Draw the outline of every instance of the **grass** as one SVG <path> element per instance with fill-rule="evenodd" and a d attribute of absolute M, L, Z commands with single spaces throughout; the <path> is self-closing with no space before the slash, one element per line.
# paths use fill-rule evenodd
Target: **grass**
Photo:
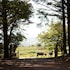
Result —
<path fill-rule="evenodd" d="M 54 52 L 53 55 L 51 55 L 50 57 L 48 48 L 41 47 L 35 46 L 30 46 L 28 47 L 18 47 L 16 50 L 16 54 L 18 55 L 16 55 L 19 59 L 28 58 L 45 58 L 54 57 Z M 37 52 L 42 52 L 48 54 L 45 56 L 46 55 L 41 56 L 43 55 L 37 56 Z"/>

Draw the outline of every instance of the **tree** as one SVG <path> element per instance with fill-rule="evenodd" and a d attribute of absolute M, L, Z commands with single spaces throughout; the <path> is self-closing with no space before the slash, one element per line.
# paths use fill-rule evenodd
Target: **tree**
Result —
<path fill-rule="evenodd" d="M 29 22 L 28 18 L 29 20 L 30 15 L 32 12 L 31 6 L 32 8 L 31 4 L 28 3 L 24 1 L 18 0 L 10 0 L 12 1 L 6 0 L 2 0 L 2 2 L 0 2 L 0 6 L 1 4 L 0 9 L 0 19 L 1 27 L 3 24 L 3 28 L 4 40 L 4 58 L 8 58 L 9 57 L 8 46 L 11 40 L 9 39 L 11 39 L 11 35 L 13 30 L 17 25 L 17 23 L 21 20 L 19 19 L 23 19 L 23 21 L 24 21 L 28 20 Z M 11 31 L 9 33 L 11 34 L 8 35 L 8 31 L 9 31 Z M 2 20 L 2 18 L 3 18 L 3 19 Z M 10 30 L 9 30 L 9 29 L 10 29 Z"/>
<path fill-rule="evenodd" d="M 3 7 L 2 11 L 3 23 L 3 28 L 4 40 L 4 58 L 8 58 L 9 57 L 8 46 L 8 41 L 7 30 L 8 29 L 7 25 L 8 27 L 7 22 L 7 14 L 6 10 L 7 4 L 6 6 L 7 0 L 2 0 L 2 7 Z"/>
<path fill-rule="evenodd" d="M 40 0 L 33 0 L 34 2 L 41 6 L 41 8 L 40 6 L 37 10 L 39 13 L 36 15 L 41 14 L 38 16 L 41 17 L 40 15 L 43 15 L 45 19 L 46 18 L 49 16 L 54 17 L 59 17 L 57 18 L 62 19 L 62 4 L 61 0 L 55 0 L 49 1 L 51 0 L 46 1 L 48 0 L 42 0 L 44 1 Z M 43 6 L 43 7 L 42 8 L 42 6 Z M 66 10 L 66 7 L 65 8 Z M 50 11 L 52 12 L 49 12 Z M 65 11 L 65 13 L 66 13 L 66 12 Z M 66 16 L 66 15 L 65 14 L 65 16 Z"/>
<path fill-rule="evenodd" d="M 15 34 L 17 35 L 12 34 L 11 37 L 11 43 L 17 44 L 17 47 L 19 45 L 21 41 L 24 41 L 22 40 L 27 38 L 19 32 L 20 33 Z"/>
<path fill-rule="evenodd" d="M 70 9 L 70 1 L 68 0 L 67 1 L 67 13 L 68 19 L 67 17 L 68 23 L 68 40 L 69 52 L 69 56 L 70 54 L 70 11 L 69 13 Z"/>
<path fill-rule="evenodd" d="M 58 23 L 54 24 L 53 23 L 49 25 L 49 28 L 47 32 L 41 32 L 43 33 L 39 34 L 38 38 L 39 37 L 41 41 L 42 42 L 46 45 L 48 43 L 53 41 L 55 44 L 55 40 L 56 41 L 59 36 L 60 38 L 60 36 L 62 33 L 62 25 L 59 21 Z M 57 28 L 60 27 L 59 29 Z M 48 39 L 48 40 L 47 41 L 47 39 Z"/>
<path fill-rule="evenodd" d="M 0 43 L 0 58 L 3 58 L 4 48 L 2 43 Z"/>
<path fill-rule="evenodd" d="M 57 24 L 51 24 L 49 30 L 47 32 L 43 32 L 40 34 L 38 36 L 39 41 L 47 46 L 51 45 L 52 46 L 54 47 L 52 48 L 58 49 L 56 48 L 60 48 L 62 52 L 63 52 L 63 46 L 62 47 L 63 43 L 63 40 L 62 42 L 63 38 L 63 33 L 62 24 L 59 22 L 55 23 Z M 58 55 L 56 54 L 55 54 L 56 56 Z M 62 49 L 61 49 L 61 48 L 62 48 Z"/>
<path fill-rule="evenodd" d="M 47 0 L 49 1 L 45 0 L 41 1 L 43 0 L 32 0 L 34 1 L 42 6 L 46 7 L 44 8 L 39 8 L 38 12 L 43 15 L 44 15 L 44 18 L 47 18 L 49 16 L 54 16 L 58 17 L 62 22 L 63 20 L 62 24 L 63 22 L 63 40 L 64 54 L 66 54 L 67 53 L 66 48 L 66 32 L 65 27 L 66 29 L 66 25 L 65 20 L 66 22 L 65 18 L 67 18 L 67 14 L 66 9 L 67 11 L 66 7 L 67 9 L 67 4 L 66 0 L 51 0 L 53 1 Z M 50 11 L 52 12 L 47 12 Z M 42 18 L 41 15 L 40 17 Z"/>
<path fill-rule="evenodd" d="M 66 45 L 66 31 L 65 26 L 66 28 L 65 23 L 65 5 L 64 7 L 65 2 L 66 1 L 62 0 L 62 13 L 63 25 L 63 45 L 64 49 L 63 47 L 64 51 L 64 54 L 67 54 Z"/>
<path fill-rule="evenodd" d="M 38 12 L 41 13 L 42 15 L 44 15 L 44 16 L 55 16 L 58 17 L 59 19 L 62 19 L 62 0 L 53 0 L 51 1 L 51 0 L 33 0 L 33 2 L 35 2 L 37 4 L 40 5 L 41 7 L 38 8 Z M 67 1 L 66 0 L 63 0 L 65 5 L 65 10 L 68 10 L 66 8 L 67 7 Z M 64 13 L 67 14 L 67 12 Z M 65 15 L 65 17 L 68 15 Z M 49 11 L 51 11 L 50 13 Z M 43 6 L 43 7 L 42 7 Z"/>

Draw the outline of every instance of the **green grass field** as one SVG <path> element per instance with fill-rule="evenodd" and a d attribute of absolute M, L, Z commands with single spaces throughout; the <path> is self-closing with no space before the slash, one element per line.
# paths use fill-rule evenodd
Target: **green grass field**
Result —
<path fill-rule="evenodd" d="M 35 46 L 32 46 L 28 47 L 18 47 L 16 50 L 16 54 L 18 55 L 16 55 L 19 59 L 28 58 L 45 58 L 54 57 L 54 53 L 53 51 L 53 55 L 50 56 L 49 54 L 50 50 L 49 52 L 48 48 L 40 47 Z M 43 56 L 41 55 L 37 56 L 37 52 L 42 52 L 48 55 L 45 56 L 44 54 Z"/>

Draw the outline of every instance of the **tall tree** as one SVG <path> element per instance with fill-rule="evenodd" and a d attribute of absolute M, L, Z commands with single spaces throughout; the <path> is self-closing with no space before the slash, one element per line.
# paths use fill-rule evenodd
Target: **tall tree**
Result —
<path fill-rule="evenodd" d="M 28 20 L 29 21 L 28 19 L 29 19 L 30 15 L 32 13 L 32 10 L 31 7 L 32 7 L 31 4 L 28 3 L 24 1 L 21 1 L 21 0 L 11 0 L 10 2 L 9 0 L 2 0 L 2 2 L 0 2 L 0 4 L 1 6 L 0 6 L 0 18 L 3 18 L 3 19 L 0 19 L 0 21 L 2 21 L 2 24 L 1 25 L 3 25 L 3 34 L 4 34 L 4 58 L 8 58 L 9 57 L 9 52 L 8 52 L 8 45 L 10 43 L 10 37 L 12 33 L 11 33 L 14 28 L 21 19 L 23 19 L 23 21 L 25 21 Z M 9 34 L 10 36 L 8 36 L 8 31 L 10 27 L 10 32 L 9 32 L 10 34 Z M 1 14 L 1 13 L 3 13 Z M 2 20 L 3 20 L 3 21 Z"/>
<path fill-rule="evenodd" d="M 69 56 L 70 54 L 70 0 L 67 0 L 67 13 L 68 19 L 67 17 L 68 21 L 68 40 L 69 52 Z"/>
<path fill-rule="evenodd" d="M 7 31 L 8 27 L 6 26 L 8 26 L 7 21 L 7 9 L 6 11 L 7 5 L 7 0 L 2 0 L 2 7 L 3 7 L 2 11 L 3 23 L 3 27 L 4 39 L 4 58 L 8 58 L 9 57 L 8 46 L 8 38 Z"/>
<path fill-rule="evenodd" d="M 64 54 L 67 53 L 66 48 L 66 32 L 65 27 L 66 29 L 66 25 L 65 22 L 66 24 L 65 19 L 67 15 L 65 14 L 67 14 L 66 10 L 67 6 L 67 4 L 66 0 L 51 0 L 53 1 L 49 0 L 42 0 L 44 1 L 40 0 L 32 0 L 34 1 L 42 6 L 46 7 L 44 8 L 39 8 L 39 13 L 45 16 L 45 18 L 48 16 L 54 16 L 58 17 L 62 22 L 63 20 L 62 24 L 63 22 L 63 44 L 64 50 Z M 50 11 L 52 12 L 47 12 Z"/>
<path fill-rule="evenodd" d="M 66 1 L 62 0 L 62 14 L 63 26 L 63 44 L 64 54 L 67 54 L 66 45 L 66 29 L 65 26 L 66 28 L 65 19 L 65 8 L 64 4 L 65 6 L 65 2 Z"/>
<path fill-rule="evenodd" d="M 62 24 L 59 22 L 55 23 L 57 24 L 51 24 L 49 30 L 47 32 L 43 32 L 40 34 L 38 36 L 39 41 L 45 45 L 51 47 L 51 46 L 56 49 L 58 48 L 62 49 L 61 50 L 63 54 L 63 45 L 62 47 L 63 43 L 62 39 L 63 41 L 63 35 L 62 37 L 63 31 Z M 57 56 L 57 55 L 56 54 L 56 56 Z"/>

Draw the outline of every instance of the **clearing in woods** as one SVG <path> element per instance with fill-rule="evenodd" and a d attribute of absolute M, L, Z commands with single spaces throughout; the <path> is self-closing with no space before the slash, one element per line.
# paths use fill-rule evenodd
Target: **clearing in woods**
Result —
<path fill-rule="evenodd" d="M 19 59 L 24 59 L 24 58 L 50 58 L 50 57 L 54 57 L 54 50 L 52 49 L 52 50 L 49 50 L 49 48 L 48 47 L 38 47 L 39 46 L 19 47 L 16 49 L 16 53 L 17 55 L 16 56 L 17 56 L 17 58 L 19 58 Z M 39 56 L 37 56 L 37 53 L 43 53 L 44 55 L 39 55 Z M 59 52 L 59 57 L 61 55 L 61 52 Z M 50 55 L 49 53 L 52 52 L 52 55 Z M 53 51 L 53 52 L 52 52 Z"/>

